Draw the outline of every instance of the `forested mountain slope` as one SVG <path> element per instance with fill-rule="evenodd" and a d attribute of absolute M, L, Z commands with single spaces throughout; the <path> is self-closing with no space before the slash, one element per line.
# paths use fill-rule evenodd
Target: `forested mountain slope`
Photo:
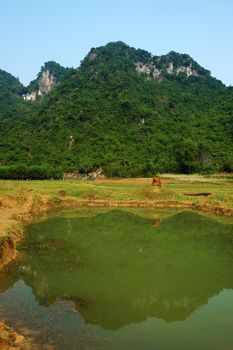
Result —
<path fill-rule="evenodd" d="M 21 104 L 28 112 L 10 128 L 1 133 L 0 150 L 0 161 L 2 168 L 11 165 L 24 167 L 43 166 L 45 172 L 50 168 L 66 171 L 76 170 L 86 172 L 102 167 L 107 176 L 149 176 L 157 172 L 186 172 L 231 170 L 233 158 L 233 89 L 224 85 L 203 68 L 189 56 L 172 52 L 163 56 L 154 56 L 146 51 L 132 48 L 121 42 L 116 42 L 91 50 L 78 69 L 65 70 L 60 80 L 35 103 L 21 100 Z M 2 109 L 0 100 L 0 114 Z M 0 115 L 2 125 L 3 116 Z"/>

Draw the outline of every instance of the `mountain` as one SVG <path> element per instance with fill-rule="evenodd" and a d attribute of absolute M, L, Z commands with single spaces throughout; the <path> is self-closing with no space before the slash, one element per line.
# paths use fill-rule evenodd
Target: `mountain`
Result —
<path fill-rule="evenodd" d="M 52 67 L 57 67 L 60 75 L 51 70 L 51 62 L 45 64 L 35 81 L 31 83 L 27 89 L 27 94 L 36 93 L 36 97 L 41 96 L 39 104 L 21 100 L 28 108 L 29 104 L 32 112 L 17 123 L 8 133 L 1 135 L 0 152 L 0 161 L 4 169 L 21 165 L 22 173 L 32 167 L 43 167 L 42 175 L 49 169 L 57 169 L 62 172 L 75 170 L 85 173 L 101 167 L 108 176 L 150 176 L 157 172 L 183 172 L 188 173 L 200 171 L 207 172 L 233 170 L 233 90 L 211 76 L 210 72 L 202 67 L 188 55 L 172 52 L 162 56 L 154 56 L 146 51 L 132 48 L 121 42 L 116 42 L 97 48 L 92 48 L 78 69 L 66 69 L 52 62 Z M 40 80 L 49 77 L 47 88 L 42 91 Z M 19 136 L 14 147 L 10 141 L 15 133 L 15 127 Z"/>
<path fill-rule="evenodd" d="M 3 93 L 10 95 L 10 94 L 18 96 L 22 94 L 23 90 L 24 89 L 22 84 L 20 83 L 18 79 L 14 77 L 10 74 L 0 69 L 0 87 L 1 99 Z"/>
<path fill-rule="evenodd" d="M 1 117 L 17 117 L 17 115 L 21 114 L 20 110 L 21 110 L 23 104 L 22 101 L 22 96 L 25 90 L 25 89 L 18 79 L 14 77 L 10 74 L 0 69 L 0 109 Z"/>
<path fill-rule="evenodd" d="M 25 100 L 34 101 L 36 101 L 42 97 L 48 94 L 54 87 L 56 85 L 61 81 L 66 78 L 73 69 L 71 68 L 67 68 L 63 67 L 59 64 L 53 61 L 49 61 L 44 64 L 44 66 L 42 66 L 40 71 L 36 79 L 32 81 L 26 89 L 26 93 L 23 96 Z"/>

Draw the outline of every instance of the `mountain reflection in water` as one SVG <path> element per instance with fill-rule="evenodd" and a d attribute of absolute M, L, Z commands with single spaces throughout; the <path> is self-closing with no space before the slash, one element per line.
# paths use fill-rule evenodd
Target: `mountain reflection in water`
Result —
<path fill-rule="evenodd" d="M 26 239 L 20 248 L 21 254 L 19 259 L 11 268 L 8 274 L 1 278 L 0 291 L 4 291 L 11 287 L 15 281 L 22 279 L 32 290 L 39 305 L 49 306 L 58 300 L 73 300 L 76 308 L 86 323 L 99 325 L 105 329 L 117 330 L 125 325 L 142 322 L 151 317 L 159 318 L 167 322 L 185 320 L 197 309 L 208 302 L 209 298 L 219 293 L 224 289 L 233 289 L 233 226 L 217 222 L 203 216 L 189 212 L 183 212 L 164 219 L 159 227 L 153 228 L 154 220 L 141 217 L 118 209 L 104 214 L 99 214 L 94 217 L 85 217 L 72 219 L 53 217 L 43 222 L 30 225 L 27 230 Z"/>

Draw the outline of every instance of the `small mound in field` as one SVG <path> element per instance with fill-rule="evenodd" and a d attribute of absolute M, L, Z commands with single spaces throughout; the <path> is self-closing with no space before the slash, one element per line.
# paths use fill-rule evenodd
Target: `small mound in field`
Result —
<path fill-rule="evenodd" d="M 203 192 L 199 193 L 183 193 L 183 195 L 190 196 L 201 196 L 206 197 L 212 194 L 207 192 L 206 192 Z"/>

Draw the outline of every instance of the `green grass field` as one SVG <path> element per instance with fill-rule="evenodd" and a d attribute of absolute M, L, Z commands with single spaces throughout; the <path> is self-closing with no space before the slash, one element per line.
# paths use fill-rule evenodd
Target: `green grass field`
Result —
<path fill-rule="evenodd" d="M 121 200 L 156 201 L 190 201 L 201 204 L 208 203 L 217 206 L 222 206 L 228 208 L 233 208 L 233 176 L 226 176 L 222 175 L 214 176 L 188 175 L 179 175 L 167 174 L 161 176 L 162 180 L 162 188 L 160 189 L 151 185 L 151 179 L 142 178 L 128 179 L 112 179 L 89 181 L 75 180 L 21 181 L 0 181 L 0 196 L 3 197 L 5 196 L 20 200 L 25 200 L 32 190 L 35 196 L 44 196 L 53 198 L 60 197 L 62 194 L 67 197 L 85 199 Z M 200 193 L 210 193 L 208 197 L 200 196 L 191 196 L 186 194 L 197 194 Z"/>

